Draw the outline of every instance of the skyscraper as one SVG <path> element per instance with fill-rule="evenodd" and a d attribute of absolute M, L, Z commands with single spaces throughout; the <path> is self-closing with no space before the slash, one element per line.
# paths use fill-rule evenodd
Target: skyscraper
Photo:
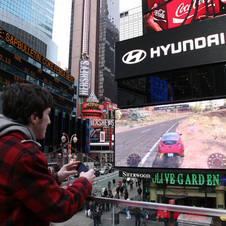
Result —
<path fill-rule="evenodd" d="M 89 85 L 90 89 L 89 93 L 94 92 L 98 98 L 105 98 L 109 99 L 113 102 L 117 102 L 116 95 L 116 84 L 114 80 L 114 43 L 119 40 L 119 2 L 115 0 L 103 0 L 99 1 L 93 0 L 73 0 L 72 7 L 71 35 L 69 61 L 69 69 L 72 76 L 79 80 L 80 66 L 80 60 L 87 60 L 91 66 L 90 70 Z M 89 97 L 87 95 L 83 97 Z"/>
<path fill-rule="evenodd" d="M 56 44 L 52 40 L 53 21 L 54 13 L 54 0 L 44 0 L 40 1 L 32 0 L 0 0 L 0 27 L 1 27 L 16 37 L 24 43 L 36 51 L 43 56 L 55 63 L 57 62 L 57 48 Z"/>
<path fill-rule="evenodd" d="M 113 0 L 101 0 L 100 17 L 100 34 L 99 41 L 100 39 L 99 52 L 99 69 L 98 84 L 97 88 L 98 92 L 98 98 L 109 99 L 112 103 L 117 103 L 117 86 L 115 80 L 115 76 L 114 61 L 115 51 L 114 46 L 115 42 L 119 41 L 119 1 Z"/>
<path fill-rule="evenodd" d="M 98 69 L 98 32 L 99 22 L 98 24 L 99 12 L 99 1 L 95 0 L 72 0 L 71 27 L 70 39 L 69 58 L 69 71 L 74 78 L 79 81 L 79 71 L 80 61 L 82 58 L 82 56 L 91 63 L 91 75 L 89 79 L 90 90 L 95 91 L 95 84 L 96 76 Z"/>

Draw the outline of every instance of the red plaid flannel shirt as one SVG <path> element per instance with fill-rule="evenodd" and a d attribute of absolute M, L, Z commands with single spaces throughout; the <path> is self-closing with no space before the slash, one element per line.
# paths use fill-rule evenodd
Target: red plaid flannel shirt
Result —
<path fill-rule="evenodd" d="M 30 225 L 49 225 L 49 222 L 62 222 L 71 218 L 81 206 L 91 191 L 92 187 L 91 183 L 86 178 L 79 178 L 66 190 L 58 186 L 57 182 L 54 179 L 47 167 L 47 162 L 45 157 L 35 144 L 31 142 L 22 144 L 21 141 L 27 138 L 19 132 L 15 132 L 0 138 L 0 225 Z"/>

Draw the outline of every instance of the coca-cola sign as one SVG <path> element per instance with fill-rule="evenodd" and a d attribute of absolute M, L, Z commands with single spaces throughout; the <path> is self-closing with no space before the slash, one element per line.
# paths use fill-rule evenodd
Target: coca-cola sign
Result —
<path fill-rule="evenodd" d="M 195 20 L 200 20 L 208 17 L 212 17 L 217 15 L 224 14 L 225 9 L 226 5 L 224 0 L 193 0 L 195 1 L 187 0 L 171 0 L 173 1 L 165 0 L 143 0 L 142 2 L 144 23 L 144 33 L 150 33 L 167 29 L 173 28 L 179 26 L 188 24 Z"/>
<path fill-rule="evenodd" d="M 194 16 L 196 7 L 196 1 L 198 0 L 194 0 L 192 6 L 191 4 L 191 0 L 178 0 L 176 1 L 172 1 L 172 3 L 167 5 L 168 27 L 168 28 L 172 28 L 181 25 L 187 16 L 187 21 L 186 19 L 185 24 L 187 24 L 191 22 Z M 213 8 L 214 10 L 216 15 L 220 11 L 219 6 L 219 0 L 207 0 L 208 9 L 208 13 L 209 15 L 213 15 Z M 198 3 L 197 14 L 196 19 L 201 19 L 201 17 L 206 16 L 206 5 L 205 0 L 199 0 Z M 189 14 L 189 11 L 189 10 L 191 6 L 191 10 Z M 213 6 L 212 4 L 213 1 Z"/>

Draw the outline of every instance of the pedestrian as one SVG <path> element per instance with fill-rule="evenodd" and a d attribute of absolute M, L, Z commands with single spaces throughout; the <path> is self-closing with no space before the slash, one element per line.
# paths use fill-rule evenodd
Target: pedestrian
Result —
<path fill-rule="evenodd" d="M 113 183 L 113 187 L 115 187 L 116 183 L 116 181 L 114 177 L 112 181 Z"/>
<path fill-rule="evenodd" d="M 61 222 L 70 219 L 78 210 L 83 204 L 92 189 L 92 184 L 95 178 L 93 168 L 87 172 L 81 172 L 79 178 L 74 181 L 72 185 L 65 189 L 60 188 L 58 184 L 64 181 L 68 176 L 77 174 L 76 168 L 79 161 L 63 165 L 59 172 L 53 174 L 48 170 L 46 158 L 39 149 L 41 145 L 37 141 L 45 138 L 45 134 L 47 127 L 50 123 L 50 115 L 53 98 L 49 91 L 35 84 L 23 83 L 15 83 L 4 88 L 1 97 L 3 115 L 0 115 L 0 148 L 1 152 L 0 159 L 0 216 L 2 225 L 50 225 L 50 222 Z"/>
<path fill-rule="evenodd" d="M 127 185 L 131 184 L 130 183 L 130 179 L 132 179 L 128 177 L 127 180 Z"/>
<path fill-rule="evenodd" d="M 120 199 L 119 193 L 116 191 L 115 193 L 115 197 L 116 199 Z"/>
<path fill-rule="evenodd" d="M 108 189 L 111 189 L 111 181 L 108 181 Z"/>
<path fill-rule="evenodd" d="M 93 218 L 93 214 L 95 209 L 95 206 L 94 201 L 93 203 L 91 200 L 89 209 L 90 211 L 90 216 L 89 216 L 91 220 Z"/>
<path fill-rule="evenodd" d="M 101 221 L 102 211 L 100 207 L 101 206 L 97 206 L 96 212 L 97 214 L 97 225 L 101 224 Z"/>
<path fill-rule="evenodd" d="M 104 190 L 103 196 L 105 197 L 108 197 L 108 191 L 106 187 Z"/>
<path fill-rule="evenodd" d="M 138 196 L 138 201 L 141 201 L 142 188 L 139 186 L 137 190 Z"/>
<path fill-rule="evenodd" d="M 108 196 L 109 198 L 113 198 L 113 194 L 111 189 L 108 189 Z"/>
<path fill-rule="evenodd" d="M 129 182 L 130 186 L 130 191 L 134 190 L 133 189 L 133 183 L 134 183 L 132 178 L 130 178 L 130 184 Z"/>
<path fill-rule="evenodd" d="M 122 181 L 124 185 L 125 184 L 126 184 L 127 181 L 125 177 L 124 177 Z"/>
<path fill-rule="evenodd" d="M 134 208 L 135 218 L 135 226 L 140 226 L 141 220 L 141 209 L 137 207 Z"/>
<path fill-rule="evenodd" d="M 136 187 L 138 186 L 138 179 L 137 177 L 135 181 Z"/>
<path fill-rule="evenodd" d="M 123 190 L 124 192 L 127 188 L 127 184 L 125 184 L 127 183 L 123 184 Z"/>
<path fill-rule="evenodd" d="M 109 211 L 109 202 L 105 202 L 107 203 L 103 203 L 103 210 L 107 212 Z M 109 198 L 109 196 L 107 188 L 105 188 L 103 196 L 106 198 Z M 106 207 L 106 208 L 105 209 L 105 207 Z"/>
<path fill-rule="evenodd" d="M 128 205 L 126 208 L 127 219 L 131 219 L 131 215 L 130 210 L 131 212 L 131 207 Z M 127 200 L 130 201 L 129 197 Z"/>
<path fill-rule="evenodd" d="M 107 213 L 110 209 L 110 203 L 108 202 L 106 202 L 106 211 Z"/>
<path fill-rule="evenodd" d="M 97 211 L 98 210 L 94 209 L 93 214 L 93 218 L 94 226 L 97 226 L 98 224 L 98 220 Z"/>
<path fill-rule="evenodd" d="M 120 190 L 120 195 L 123 196 L 123 189 L 124 191 L 123 186 L 121 183 Z"/>
<path fill-rule="evenodd" d="M 146 209 L 144 208 L 141 213 L 142 221 L 144 226 L 146 226 L 146 225 L 148 221 L 148 214 Z"/>
<path fill-rule="evenodd" d="M 120 185 L 117 185 L 116 190 L 116 191 L 119 195 L 120 191 Z"/>
<path fill-rule="evenodd" d="M 124 199 L 127 200 L 129 196 L 128 190 L 126 188 L 124 194 Z"/>

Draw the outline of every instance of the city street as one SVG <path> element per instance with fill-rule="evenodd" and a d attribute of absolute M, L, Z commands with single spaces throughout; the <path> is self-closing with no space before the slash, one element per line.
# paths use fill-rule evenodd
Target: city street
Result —
<path fill-rule="evenodd" d="M 69 220 L 63 223 L 51 223 L 51 226 L 92 226 L 94 225 L 93 220 L 86 216 L 85 213 L 85 209 L 82 209 L 77 213 Z M 119 173 L 120 172 L 116 171 L 115 172 L 104 175 L 102 175 L 96 178 L 93 187 L 93 189 L 97 188 L 97 190 L 107 187 L 108 180 L 112 182 L 113 177 L 116 181 L 124 179 L 121 177 L 119 177 Z M 112 216 L 113 206 L 112 208 L 111 206 L 110 211 L 106 212 L 104 211 L 101 217 L 101 225 L 105 226 L 109 226 L 113 225 Z M 132 219 L 127 219 L 127 215 L 125 214 L 119 214 L 119 225 L 123 226 L 134 225 L 135 223 L 135 218 L 133 214 L 131 218 Z M 129 196 L 130 200 L 132 197 L 135 201 L 137 194 L 137 188 L 135 185 L 135 180 L 134 178 L 134 183 L 133 190 L 129 191 L 131 190 L 128 187 Z M 163 222 L 151 221 L 147 221 L 149 222 L 145 225 L 160 226 L 165 224 Z M 119 213 L 120 209 L 121 210 L 122 206 L 117 206 L 119 207 L 114 207 L 115 214 Z M 115 192 L 115 191 L 116 186 L 111 188 L 113 193 Z"/>

